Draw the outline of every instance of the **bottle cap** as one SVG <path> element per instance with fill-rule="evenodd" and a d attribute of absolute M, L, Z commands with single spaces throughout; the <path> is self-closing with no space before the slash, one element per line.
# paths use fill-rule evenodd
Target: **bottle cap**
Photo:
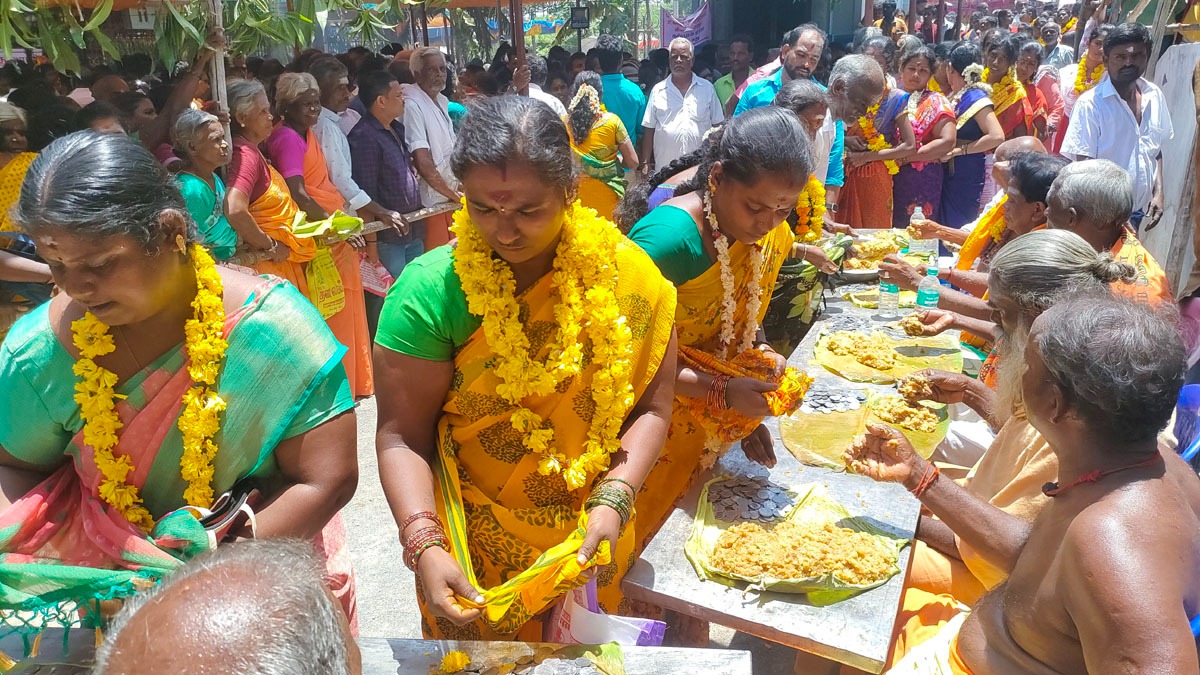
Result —
<path fill-rule="evenodd" d="M 927 270 L 926 275 L 929 277 L 937 277 L 939 272 L 938 268 L 930 266 Z"/>

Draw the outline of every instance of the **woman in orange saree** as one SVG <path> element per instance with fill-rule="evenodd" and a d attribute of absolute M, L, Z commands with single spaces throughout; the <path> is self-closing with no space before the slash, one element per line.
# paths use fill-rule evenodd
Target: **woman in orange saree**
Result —
<path fill-rule="evenodd" d="M 893 176 L 900 171 L 895 161 L 906 158 L 916 148 L 916 140 L 908 112 L 908 94 L 898 89 L 885 90 L 881 99 L 869 107 L 865 115 L 846 128 L 845 183 L 838 196 L 838 216 L 853 228 L 890 228 L 893 217 Z M 861 149 L 850 150 L 853 146 Z"/>
<path fill-rule="evenodd" d="M 626 612 L 619 583 L 635 557 L 635 496 L 662 447 L 667 430 L 675 372 L 675 292 L 643 252 L 623 238 L 615 226 L 575 200 L 576 166 L 566 128 L 548 106 L 524 97 L 496 97 L 479 102 L 463 125 L 450 162 L 465 194 L 464 208 L 454 214 L 456 245 L 438 247 L 407 265 L 386 299 L 376 338 L 380 419 L 377 442 L 381 480 L 405 547 L 405 564 L 415 569 L 424 636 L 443 639 L 542 640 L 543 611 L 563 593 L 586 582 L 580 573 L 598 566 L 597 596 L 605 613 Z"/>
<path fill-rule="evenodd" d="M 284 73 L 276 83 L 276 106 L 283 120 L 267 139 L 267 146 L 272 164 L 286 182 L 291 197 L 311 222 L 325 219 L 344 208 L 345 200 L 330 180 L 324 155 L 312 129 L 320 113 L 319 87 L 312 75 L 305 73 Z M 339 275 L 344 290 L 345 306 L 339 311 L 326 317 L 328 325 L 348 349 L 345 364 L 356 397 L 371 396 L 374 392 L 370 334 L 367 324 L 359 257 L 350 244 L 339 242 L 328 246 Z"/>
<path fill-rule="evenodd" d="M 803 374 L 786 369 L 786 358 L 771 349 L 760 327 L 782 263 L 792 253 L 795 238 L 786 221 L 808 180 L 812 164 L 808 138 L 796 115 L 779 108 L 770 107 L 751 110 L 729 121 L 712 143 L 694 178 L 677 188 L 676 195 L 635 223 L 628 236 L 651 256 L 665 276 L 677 285 L 679 296 L 675 319 L 680 345 L 674 408 L 666 447 L 638 495 L 638 537 L 643 546 L 651 539 L 696 478 L 739 440 L 747 457 L 767 466 L 774 465 L 773 443 L 762 419 L 798 403 L 806 384 Z"/>

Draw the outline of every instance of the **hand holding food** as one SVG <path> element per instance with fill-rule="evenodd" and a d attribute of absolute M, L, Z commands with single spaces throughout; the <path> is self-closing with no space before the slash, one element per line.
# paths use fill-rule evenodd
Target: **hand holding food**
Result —
<path fill-rule="evenodd" d="M 847 468 L 854 473 L 867 476 L 877 481 L 901 483 L 907 486 L 914 484 L 924 475 L 927 462 L 918 456 L 909 442 L 900 431 L 885 425 L 869 424 L 865 434 L 857 438 L 843 456 Z"/>

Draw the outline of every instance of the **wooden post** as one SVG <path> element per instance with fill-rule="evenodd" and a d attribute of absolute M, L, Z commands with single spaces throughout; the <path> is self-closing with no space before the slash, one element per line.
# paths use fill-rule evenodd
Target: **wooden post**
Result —
<path fill-rule="evenodd" d="M 210 66 L 210 88 L 214 99 L 223 111 L 229 112 L 226 82 L 225 59 L 225 49 L 218 49 L 213 56 Z M 208 0 L 208 8 L 210 15 L 209 25 L 215 30 L 223 30 L 223 14 L 221 0 Z M 226 141 L 232 149 L 232 137 L 229 124 L 224 124 Z"/>
<path fill-rule="evenodd" d="M 415 11 L 411 5 L 408 10 L 409 16 L 409 22 L 411 38 L 414 45 L 420 44 L 417 32 L 417 20 Z"/>
<path fill-rule="evenodd" d="M 932 33 L 935 39 L 935 43 L 939 43 L 945 41 L 944 31 L 945 7 L 945 2 L 942 0 L 938 0 L 938 9 L 936 15 L 936 24 Z"/>
<path fill-rule="evenodd" d="M 1156 9 L 1152 26 L 1152 41 L 1150 58 L 1147 70 L 1144 76 L 1147 80 L 1152 80 L 1154 75 L 1157 62 L 1162 50 L 1161 45 L 1165 32 L 1166 25 L 1174 13 L 1174 9 L 1176 4 L 1175 0 L 1160 0 Z"/>
<path fill-rule="evenodd" d="M 429 46 L 430 41 L 429 37 L 428 18 L 426 7 L 426 3 L 422 2 L 420 6 L 420 18 L 423 41 L 425 46 Z"/>

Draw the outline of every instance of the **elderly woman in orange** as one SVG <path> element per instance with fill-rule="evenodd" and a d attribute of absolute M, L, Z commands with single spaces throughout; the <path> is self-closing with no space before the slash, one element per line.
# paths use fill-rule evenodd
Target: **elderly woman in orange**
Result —
<path fill-rule="evenodd" d="M 465 193 L 465 207 L 453 216 L 457 246 L 441 246 L 409 263 L 388 295 L 380 320 L 375 355 L 380 372 L 377 447 L 381 480 L 405 548 L 405 563 L 415 570 L 425 636 L 446 639 L 542 639 L 543 610 L 565 590 L 583 583 L 580 566 L 602 565 L 596 580 L 599 603 L 608 614 L 623 611 L 621 582 L 634 553 L 634 497 L 662 448 L 670 415 L 676 356 L 672 329 L 676 293 L 642 251 L 576 199 L 576 166 L 565 126 L 548 105 L 525 97 L 503 96 L 480 101 L 463 124 L 450 164 Z"/>
<path fill-rule="evenodd" d="M 357 482 L 354 404 L 340 360 L 343 351 L 311 305 L 291 285 L 218 266 L 196 239 L 196 227 L 172 178 L 145 148 L 126 137 L 87 131 L 57 139 L 32 164 L 13 216 L 47 261 L 60 294 L 16 322 L 0 350 L 0 562 L 21 584 L 21 592 L 4 593 L 0 607 L 62 617 L 60 602 L 85 604 L 132 594 L 142 582 L 153 582 L 204 550 L 241 536 L 315 538 L 331 562 L 327 582 L 348 609 L 354 609 L 349 559 L 321 535 L 351 497 Z M 199 521 L 228 492 L 247 496 L 255 517 L 227 523 Z"/>
<path fill-rule="evenodd" d="M 15 224 L 12 222 L 10 212 L 20 195 L 21 186 L 28 168 L 37 155 L 28 151 L 27 128 L 27 118 L 24 110 L 7 102 L 0 102 L 0 232 L 16 230 Z M 0 248 L 6 248 L 7 238 L 0 238 Z"/>
<path fill-rule="evenodd" d="M 319 117 L 321 110 L 319 87 L 314 77 L 307 73 L 284 73 L 276 82 L 275 104 L 277 113 L 282 120 L 267 139 L 267 151 L 272 164 L 283 178 L 293 200 L 312 222 L 323 220 L 346 207 L 345 200 L 330 179 L 324 154 L 312 129 Z M 374 392 L 370 334 L 367 323 L 364 294 L 358 255 L 348 243 L 341 242 L 329 245 L 328 250 L 339 274 L 344 295 L 344 305 L 341 310 L 325 317 L 332 330 L 349 350 L 344 362 L 356 397 L 371 396 Z"/>

